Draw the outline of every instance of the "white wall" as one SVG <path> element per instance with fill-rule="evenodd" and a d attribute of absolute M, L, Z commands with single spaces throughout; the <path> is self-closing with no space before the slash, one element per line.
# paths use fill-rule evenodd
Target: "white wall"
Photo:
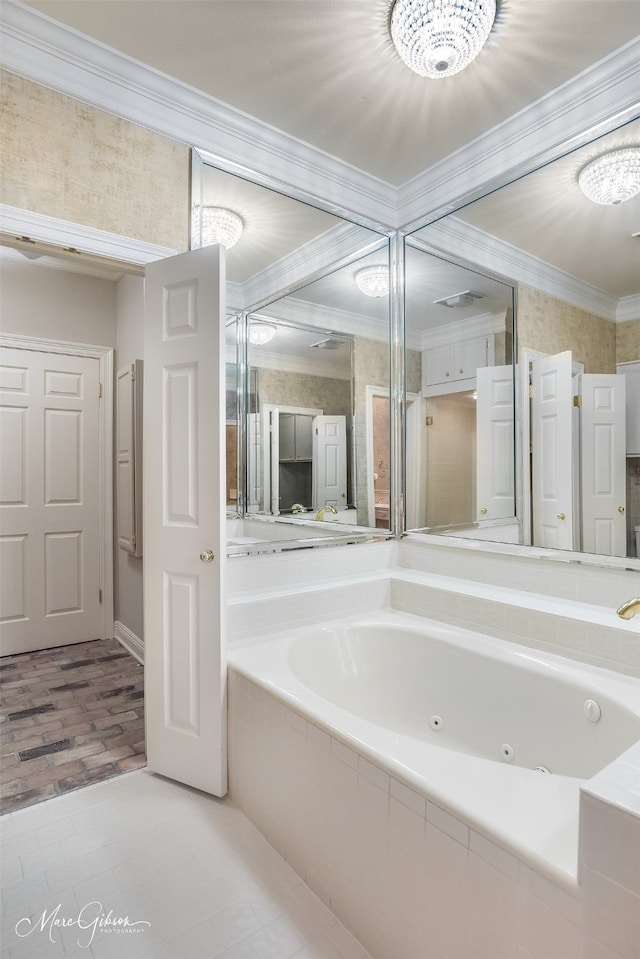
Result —
<path fill-rule="evenodd" d="M 125 275 L 117 282 L 116 305 L 116 347 L 115 371 L 122 369 L 136 359 L 143 359 L 144 277 Z M 143 641 L 143 558 L 134 556 L 117 546 L 116 538 L 114 561 L 114 619 L 121 623 L 139 639 Z"/>
<path fill-rule="evenodd" d="M 37 261 L 18 260 L 11 251 L 4 253 L 0 257 L 0 322 L 2 331 L 43 338 L 56 339 L 97 346 L 116 347 L 116 284 L 112 281 L 40 266 Z"/>

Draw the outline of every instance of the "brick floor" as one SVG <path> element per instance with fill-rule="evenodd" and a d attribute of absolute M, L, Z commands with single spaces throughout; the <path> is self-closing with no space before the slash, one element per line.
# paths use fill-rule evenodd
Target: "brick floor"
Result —
<path fill-rule="evenodd" d="M 10 812 L 145 765 L 143 668 L 114 639 L 96 641 L 0 658 L 0 688 L 2 695 L 0 715 L 0 813 Z"/>

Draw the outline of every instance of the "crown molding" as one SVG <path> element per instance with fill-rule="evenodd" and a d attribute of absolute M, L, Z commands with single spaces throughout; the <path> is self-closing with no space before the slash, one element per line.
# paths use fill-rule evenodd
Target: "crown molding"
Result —
<path fill-rule="evenodd" d="M 303 283 L 307 284 L 313 280 L 314 276 L 319 278 L 328 272 L 366 255 L 385 245 L 385 253 L 387 240 L 379 235 L 372 235 L 370 231 L 351 223 L 345 223 L 338 226 L 315 238 L 248 279 L 242 286 L 245 308 L 255 308 L 255 305 L 265 303 L 271 298 L 285 295 Z"/>
<path fill-rule="evenodd" d="M 612 320 L 617 320 L 618 299 L 530 254 L 475 227 L 454 216 L 448 216 L 445 220 L 428 227 L 428 244 L 424 235 L 416 233 L 417 246 L 427 251 L 443 253 L 481 269 L 509 283 L 522 283 L 590 312 Z"/>
<path fill-rule="evenodd" d="M 425 350 L 467 341 L 474 338 L 505 332 L 505 311 L 495 313 L 486 313 L 470 318 L 455 321 L 451 321 L 444 325 L 431 328 L 422 332 L 421 350 Z"/>
<path fill-rule="evenodd" d="M 232 107 L 82 35 L 15 0 L 4 0 L 0 34 L 5 69 L 208 153 L 218 167 L 299 197 L 322 202 L 322 208 L 384 232 L 402 226 L 407 232 L 449 212 L 560 155 L 610 131 L 640 113 L 640 37 L 632 41 L 528 107 L 399 187 L 385 182 Z"/>
<path fill-rule="evenodd" d="M 0 231 L 18 238 L 27 237 L 36 242 L 60 248 L 73 248 L 81 253 L 103 257 L 129 264 L 143 266 L 152 261 L 173 255 L 179 251 L 75 223 L 0 203 Z"/>
<path fill-rule="evenodd" d="M 266 320 L 287 322 L 296 325 L 303 324 L 323 331 L 347 334 L 352 337 L 360 337 L 388 342 L 389 328 L 387 318 L 380 319 L 319 304 L 299 298 L 290 296 L 285 299 L 278 301 L 259 311 L 256 315 Z"/>
<path fill-rule="evenodd" d="M 147 128 L 204 150 L 219 167 L 301 198 L 322 200 L 322 208 L 383 231 L 404 223 L 412 230 L 436 216 L 442 216 L 520 175 L 612 129 L 640 113 L 640 37 L 634 40 L 538 101 L 406 183 L 398 189 L 194 89 L 87 38 L 14 0 L 4 0 L 0 28 L 4 68 Z M 584 308 L 618 320 L 634 318 L 636 305 L 619 305 L 609 296 L 534 258 L 484 235 L 475 247 L 467 236 L 464 249 L 447 247 L 448 252 L 527 283 Z M 0 207 L 4 231 L 139 265 L 177 252 L 13 208 Z M 257 304 L 272 295 L 282 295 L 286 264 L 282 262 L 278 279 L 255 278 L 243 292 L 243 303 Z M 501 251 L 503 266 L 484 254 L 496 244 Z M 246 157 L 251 156 L 251 170 L 246 165 Z"/>
<path fill-rule="evenodd" d="M 398 221 L 405 232 L 411 232 L 428 221 L 441 217 L 558 157 L 567 153 L 635 118 L 640 114 L 640 36 L 529 106 L 403 184 L 398 190 Z"/>
<path fill-rule="evenodd" d="M 81 34 L 14 0 L 4 0 L 0 30 L 4 68 L 10 71 L 151 130 L 207 152 L 219 167 L 291 194 L 292 189 L 300 197 L 321 198 L 325 209 L 382 229 L 396 226 L 397 188 L 263 122 Z M 247 156 L 251 156 L 251 167 L 247 167 Z"/>
<path fill-rule="evenodd" d="M 635 294 L 620 299 L 617 306 L 616 317 L 617 322 L 626 322 L 636 320 L 640 320 L 640 294 Z"/>

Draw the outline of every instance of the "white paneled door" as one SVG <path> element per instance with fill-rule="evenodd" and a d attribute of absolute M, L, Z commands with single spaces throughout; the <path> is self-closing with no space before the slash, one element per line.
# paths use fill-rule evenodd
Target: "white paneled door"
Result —
<path fill-rule="evenodd" d="M 0 357 L 0 656 L 94 639 L 103 635 L 99 517 L 100 513 L 99 439 L 100 365 L 97 358 L 2 347 Z"/>
<path fill-rule="evenodd" d="M 148 765 L 154 771 L 218 796 L 226 794 L 226 727 L 223 578 L 225 550 L 222 521 L 225 514 L 225 416 L 224 285 L 222 249 L 215 245 L 159 261 L 147 266 L 145 287 L 144 470 L 144 603 L 146 744 Z"/>
<path fill-rule="evenodd" d="M 514 402 L 513 367 L 507 366 L 477 368 L 476 436 L 477 440 L 477 520 L 491 520 L 515 516 L 514 479 Z"/>
<path fill-rule="evenodd" d="M 532 394 L 531 400 L 533 545 L 570 550 L 574 548 L 573 535 L 572 371 L 571 352 L 533 359 L 531 376 Z"/>
<path fill-rule="evenodd" d="M 338 510 L 344 510 L 347 506 L 346 419 L 344 415 L 319 415 L 313 418 L 312 487 L 313 508 L 317 510 L 325 506 L 332 506 Z"/>
<path fill-rule="evenodd" d="M 625 377 L 620 374 L 582 374 L 580 388 L 582 399 L 581 411 L 582 549 L 587 552 L 618 556 L 626 556 L 626 474 L 625 445 L 626 429 L 625 406 Z"/>

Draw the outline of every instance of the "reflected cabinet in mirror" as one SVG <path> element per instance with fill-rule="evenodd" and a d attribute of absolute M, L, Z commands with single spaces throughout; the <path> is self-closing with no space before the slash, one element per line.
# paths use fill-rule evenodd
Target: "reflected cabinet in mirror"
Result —
<path fill-rule="evenodd" d="M 635 121 L 413 234 L 407 253 L 407 336 L 421 339 L 423 404 L 429 425 L 420 430 L 420 508 L 412 528 L 611 557 L 638 558 L 640 538 L 640 238 L 640 196 L 616 205 L 596 204 L 578 187 L 578 174 L 591 159 L 623 146 L 640 144 L 640 123 Z M 447 255 L 474 267 L 466 270 L 444 262 Z M 513 341 L 509 321 L 513 291 L 515 324 Z M 464 389 L 467 366 L 474 367 L 474 380 Z M 416 303 L 414 286 L 424 284 L 424 295 Z M 487 352 L 476 361 L 473 350 L 481 350 L 486 336 Z M 440 324 L 435 310 L 449 317 Z M 408 462 L 407 490 L 412 481 Z"/>

